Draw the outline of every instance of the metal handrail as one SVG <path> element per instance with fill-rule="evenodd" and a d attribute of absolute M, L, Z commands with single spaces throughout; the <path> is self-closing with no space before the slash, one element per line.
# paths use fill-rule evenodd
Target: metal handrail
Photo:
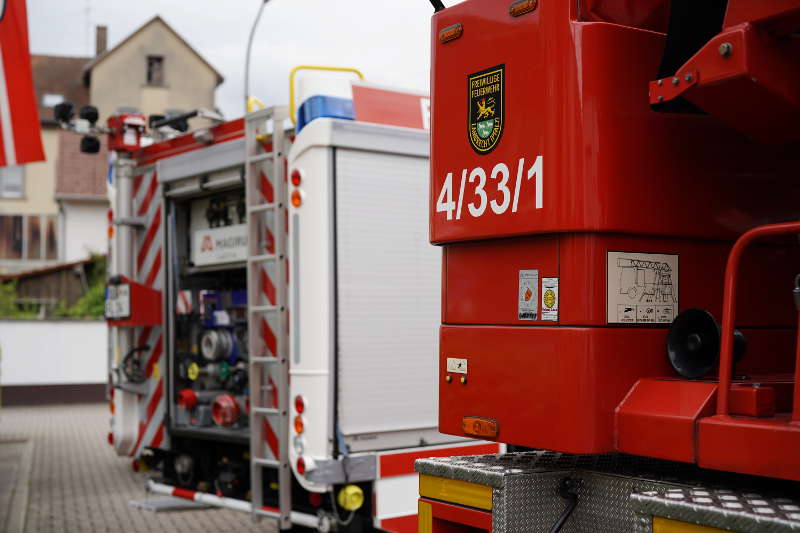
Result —
<path fill-rule="evenodd" d="M 792 234 L 800 234 L 800 221 L 758 226 L 744 233 L 736 242 L 730 252 L 726 267 L 724 283 L 722 324 L 719 377 L 719 389 L 717 401 L 717 414 L 729 416 L 729 399 L 732 382 L 733 364 L 733 350 L 736 298 L 739 266 L 745 249 L 756 240 L 774 236 Z M 800 367 L 800 345 L 798 345 L 797 359 L 798 363 L 795 369 L 794 400 L 792 417 L 795 421 L 800 419 L 800 382 L 798 374 Z"/>

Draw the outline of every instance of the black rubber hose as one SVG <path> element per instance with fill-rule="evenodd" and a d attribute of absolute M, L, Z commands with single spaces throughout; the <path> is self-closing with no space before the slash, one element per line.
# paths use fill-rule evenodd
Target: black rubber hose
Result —
<path fill-rule="evenodd" d="M 433 6 L 435 11 L 437 12 L 445 9 L 445 7 L 441 0 L 430 0 L 430 1 Z"/>
<path fill-rule="evenodd" d="M 564 478 L 559 488 L 559 495 L 568 501 L 568 504 L 554 525 L 550 528 L 549 533 L 556 533 L 560 532 L 577 506 L 578 502 L 578 497 L 577 490 L 579 483 L 578 481 L 568 478 Z"/>

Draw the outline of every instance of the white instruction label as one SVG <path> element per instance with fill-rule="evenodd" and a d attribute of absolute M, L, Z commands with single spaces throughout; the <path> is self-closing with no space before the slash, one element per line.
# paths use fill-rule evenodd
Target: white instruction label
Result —
<path fill-rule="evenodd" d="M 607 256 L 607 323 L 653 324 L 667 324 L 672 322 L 679 309 L 679 255 L 620 252 L 608 251 Z"/>
<path fill-rule="evenodd" d="M 459 358 L 447 358 L 447 373 L 454 373 L 467 374 L 467 359 Z"/>
<path fill-rule="evenodd" d="M 542 278 L 542 296 L 541 319 L 547 321 L 558 321 L 559 297 L 559 278 Z"/>
<path fill-rule="evenodd" d="M 519 275 L 518 319 L 519 320 L 529 320 L 533 321 L 538 319 L 538 294 L 539 270 L 520 270 Z"/>
<path fill-rule="evenodd" d="M 248 229 L 246 223 L 227 226 L 197 230 L 194 233 L 192 252 L 192 260 L 195 266 L 200 266 L 243 261 L 247 259 Z"/>

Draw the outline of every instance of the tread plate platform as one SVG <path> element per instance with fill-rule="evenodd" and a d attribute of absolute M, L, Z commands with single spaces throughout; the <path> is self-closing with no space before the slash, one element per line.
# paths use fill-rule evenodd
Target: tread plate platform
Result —
<path fill-rule="evenodd" d="M 800 505 L 797 498 L 799 485 L 794 483 L 701 469 L 692 465 L 619 454 L 575 455 L 541 451 L 530 451 L 508 454 L 422 459 L 416 461 L 415 470 L 421 474 L 492 486 L 492 520 L 494 533 L 547 532 L 568 505 L 558 494 L 562 479 L 571 478 L 579 482 L 579 503 L 562 532 L 622 532 L 651 533 L 654 516 L 744 533 L 800 531 Z"/>

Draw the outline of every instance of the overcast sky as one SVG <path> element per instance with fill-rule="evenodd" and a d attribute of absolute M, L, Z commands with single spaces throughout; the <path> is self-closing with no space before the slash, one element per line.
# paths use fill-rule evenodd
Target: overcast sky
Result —
<path fill-rule="evenodd" d="M 266 6 L 255 38 L 251 71 L 251 93 L 261 98 L 267 105 L 288 103 L 288 74 L 292 67 L 302 63 L 358 67 L 370 82 L 428 92 L 430 4 L 428 0 L 271 0 Z M 261 0 L 27 0 L 32 54 L 89 56 L 94 54 L 94 25 L 108 25 L 110 48 L 158 13 L 226 78 L 217 91 L 217 104 L 229 119 L 242 115 L 244 65 L 247 37 Z M 461 0 L 446 0 L 448 6 Z"/>

